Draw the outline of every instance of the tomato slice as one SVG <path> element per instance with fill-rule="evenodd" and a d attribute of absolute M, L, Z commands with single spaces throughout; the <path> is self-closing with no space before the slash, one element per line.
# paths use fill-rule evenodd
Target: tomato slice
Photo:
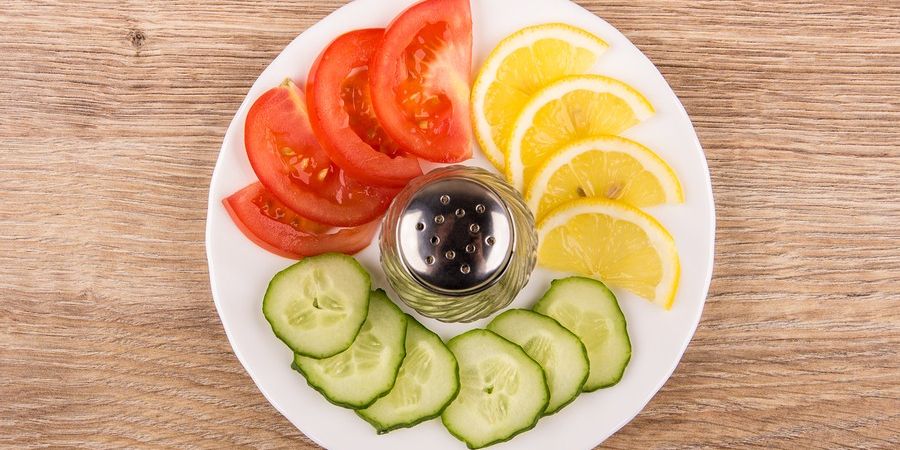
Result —
<path fill-rule="evenodd" d="M 250 240 L 270 252 L 289 259 L 297 259 L 332 252 L 351 254 L 359 252 L 370 244 L 379 226 L 378 220 L 353 228 L 338 229 L 309 220 L 293 212 L 277 199 L 260 183 L 254 183 L 225 199 L 223 204 L 236 225 Z"/>
<path fill-rule="evenodd" d="M 422 174 L 418 160 L 410 155 L 384 132 L 372 108 L 368 65 L 383 36 L 384 29 L 365 29 L 351 32 L 340 36 L 325 49 L 314 64 L 310 72 L 307 85 L 308 102 L 313 129 L 327 153 L 335 162 L 355 178 L 370 184 L 397 187 L 405 186 L 410 180 Z"/>
<path fill-rule="evenodd" d="M 286 80 L 282 85 L 263 94 L 253 105 L 248 114 L 245 126 L 245 145 L 250 163 L 259 179 L 269 192 L 298 214 L 324 224 L 351 227 L 371 222 L 383 213 L 396 193 L 396 189 L 368 186 L 350 177 L 338 166 L 334 164 L 318 143 L 311 129 L 305 99 L 302 91 L 291 80 Z"/>
<path fill-rule="evenodd" d="M 469 0 L 425 0 L 407 9 L 388 27 L 383 41 L 371 65 L 370 81 L 375 112 L 389 136 L 410 152 L 429 161 L 446 163 L 464 161 L 472 156 L 472 135 L 469 104 L 472 63 L 472 21 Z"/>

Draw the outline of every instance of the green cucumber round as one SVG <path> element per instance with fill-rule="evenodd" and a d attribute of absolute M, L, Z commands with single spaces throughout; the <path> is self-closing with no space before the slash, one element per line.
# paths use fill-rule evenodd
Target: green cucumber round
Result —
<path fill-rule="evenodd" d="M 544 412 L 549 400 L 549 391 L 542 368 L 518 346 L 490 331 L 477 329 L 451 339 L 448 346 L 457 359 L 460 371 L 460 392 L 442 414 L 442 421 L 450 433 L 464 442 L 470 449 L 477 449 L 508 440 L 521 433 L 534 427 Z"/>
<path fill-rule="evenodd" d="M 581 277 L 572 277 L 553 281 L 550 288 L 534 307 L 534 311 L 552 318 L 577 335 L 586 348 L 590 365 L 590 373 L 583 390 L 589 392 L 614 385 L 620 381 L 631 358 L 631 345 L 626 321 L 615 296 L 602 282 L 593 279 Z"/>
<path fill-rule="evenodd" d="M 369 274 L 354 258 L 341 254 L 327 254 L 307 258 L 275 275 L 269 285 L 263 300 L 262 310 L 275 335 L 297 354 L 315 358 L 331 357 L 346 350 L 354 341 L 367 315 L 371 284 Z"/>
<path fill-rule="evenodd" d="M 309 385 L 320 392 L 331 402 L 340 406 L 356 409 L 366 408 L 391 390 L 396 380 L 399 368 L 405 355 L 405 339 L 407 328 L 407 317 L 387 296 L 382 290 L 371 292 L 367 317 L 357 338 L 347 350 L 332 357 L 321 359 L 311 358 L 295 354 L 292 367 L 304 375 Z"/>
<path fill-rule="evenodd" d="M 550 390 L 550 398 L 545 415 L 553 414 L 572 401 L 580 394 L 589 374 L 589 361 L 587 351 L 579 338 L 552 318 L 528 310 L 514 309 L 505 312 L 497 317 L 488 325 L 487 329 L 518 345 L 542 367 Z"/>
<path fill-rule="evenodd" d="M 459 378 L 457 361 L 440 337 L 423 326 L 411 316 L 407 316 L 407 331 L 405 343 L 406 355 L 400 367 L 396 382 L 390 392 L 365 409 L 356 412 L 374 427 L 380 435 L 396 429 L 410 427 L 422 422 L 439 416 L 444 409 L 456 396 L 459 390 Z"/>

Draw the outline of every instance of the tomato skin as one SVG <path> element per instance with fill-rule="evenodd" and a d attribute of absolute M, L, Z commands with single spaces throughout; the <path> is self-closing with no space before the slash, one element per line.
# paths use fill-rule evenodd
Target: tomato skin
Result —
<path fill-rule="evenodd" d="M 313 129 L 321 144 L 333 161 L 358 180 L 374 185 L 402 187 L 422 173 L 419 161 L 390 139 L 382 130 L 376 118 L 369 99 L 368 65 L 383 36 L 384 29 L 363 29 L 344 34 L 331 43 L 319 56 L 310 71 L 307 84 L 307 101 Z M 356 91 L 350 93 L 352 98 L 348 98 L 348 89 Z"/>
<path fill-rule="evenodd" d="M 398 16 L 387 28 L 383 41 L 370 66 L 370 79 L 373 103 L 376 114 L 388 134 L 410 152 L 426 160 L 442 163 L 460 162 L 471 158 L 473 143 L 469 104 L 472 66 L 472 20 L 469 0 L 425 0 L 412 6 Z"/>
<path fill-rule="evenodd" d="M 354 254 L 367 247 L 371 242 L 378 228 L 378 220 L 353 228 L 346 228 L 333 231 L 331 227 L 306 220 L 289 209 L 280 202 L 259 183 L 254 183 L 223 200 L 223 205 L 235 224 L 246 237 L 265 250 L 288 259 L 298 259 L 330 252 Z"/>
<path fill-rule="evenodd" d="M 390 188 L 368 186 L 348 176 L 341 168 L 334 164 L 318 143 L 311 129 L 303 91 L 287 79 L 281 86 L 271 89 L 258 98 L 249 110 L 245 125 L 245 145 L 249 161 L 254 171 L 267 190 L 293 211 L 316 222 L 335 226 L 350 227 L 364 224 L 375 220 L 386 210 L 397 190 Z"/>

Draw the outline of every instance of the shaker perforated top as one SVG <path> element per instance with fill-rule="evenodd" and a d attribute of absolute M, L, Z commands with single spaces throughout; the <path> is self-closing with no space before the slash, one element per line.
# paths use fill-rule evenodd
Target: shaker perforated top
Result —
<path fill-rule="evenodd" d="M 501 277 L 509 264 L 515 245 L 515 230 L 511 213 L 498 193 L 481 182 L 466 178 L 451 177 L 437 180 L 424 186 L 412 196 L 401 214 L 397 232 L 400 257 L 412 275 L 422 284 L 433 291 L 450 296 L 465 296 L 487 289 Z"/>

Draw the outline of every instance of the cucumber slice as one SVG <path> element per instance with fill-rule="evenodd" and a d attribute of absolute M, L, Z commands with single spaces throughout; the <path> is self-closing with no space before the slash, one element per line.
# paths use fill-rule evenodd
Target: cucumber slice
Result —
<path fill-rule="evenodd" d="M 614 385 L 619 382 L 631 357 L 631 345 L 624 316 L 613 293 L 600 281 L 582 277 L 571 277 L 551 282 L 550 288 L 534 307 L 534 311 L 553 318 L 580 338 L 587 350 L 590 366 L 590 373 L 584 388 L 585 393 Z"/>
<path fill-rule="evenodd" d="M 396 382 L 390 392 L 369 407 L 357 412 L 361 417 L 375 427 L 380 435 L 399 428 L 411 427 L 421 422 L 437 417 L 456 396 L 459 390 L 459 378 L 457 361 L 440 337 L 427 329 L 412 317 L 407 316 L 407 331 L 405 343 L 406 355 L 400 367 Z"/>
<path fill-rule="evenodd" d="M 550 398 L 545 415 L 551 415 L 572 401 L 580 394 L 589 374 L 589 361 L 586 349 L 578 337 L 553 319 L 529 310 L 515 309 L 505 312 L 497 317 L 488 325 L 487 329 L 518 345 L 542 367 L 550 390 Z"/>
<path fill-rule="evenodd" d="M 315 359 L 295 354 L 293 368 L 305 376 L 309 385 L 320 392 L 331 402 L 337 405 L 357 409 L 366 408 L 392 389 L 405 354 L 406 316 L 387 296 L 382 290 L 371 292 L 368 315 L 357 338 L 347 350 L 333 357 L 322 359 Z"/>
<path fill-rule="evenodd" d="M 508 440 L 518 434 L 534 427 L 546 408 L 549 398 L 549 390 L 541 367 L 518 346 L 490 331 L 476 329 L 451 339 L 447 345 L 456 357 L 460 368 L 460 391 L 457 397 L 443 412 L 442 421 L 450 433 L 467 444 L 470 449 L 477 449 Z"/>
<path fill-rule="evenodd" d="M 269 285 L 263 300 L 262 310 L 275 335 L 297 354 L 318 358 L 330 357 L 344 351 L 353 343 L 366 317 L 371 287 L 369 273 L 352 257 L 339 254 L 326 254 L 305 259 L 275 275 Z"/>

